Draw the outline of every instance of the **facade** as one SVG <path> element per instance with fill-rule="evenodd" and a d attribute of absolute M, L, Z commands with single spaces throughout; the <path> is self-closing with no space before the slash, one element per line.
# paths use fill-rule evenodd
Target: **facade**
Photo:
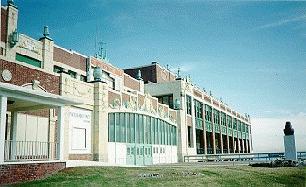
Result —
<path fill-rule="evenodd" d="M 186 155 L 228 153 L 248 153 L 252 151 L 250 118 L 241 115 L 210 95 L 196 87 L 187 79 L 182 79 L 162 67 L 157 62 L 151 65 L 123 70 L 114 66 L 102 58 L 87 56 L 74 51 L 65 49 L 54 42 L 49 33 L 48 27 L 44 27 L 42 37 L 38 40 L 18 32 L 17 24 L 18 18 L 18 7 L 10 0 L 6 6 L 1 6 L 0 77 L 0 184 L 15 181 L 35 179 L 47 174 L 64 168 L 66 160 L 77 160 L 98 161 L 116 165 L 147 165 L 165 163 L 176 163 Z"/>
<path fill-rule="evenodd" d="M 64 168 L 66 160 L 77 160 L 98 161 L 116 165 L 146 165 L 177 162 L 177 127 L 176 123 L 177 111 L 172 109 L 168 105 L 159 103 L 157 98 L 144 93 L 144 82 L 131 77 L 122 70 L 112 65 L 104 59 L 84 55 L 61 47 L 55 43 L 49 34 L 48 27 L 44 27 L 42 37 L 38 40 L 18 32 L 17 24 L 18 18 L 18 8 L 13 1 L 8 1 L 7 6 L 1 6 L 0 79 L 0 184 L 38 178 L 44 175 Z"/>
<path fill-rule="evenodd" d="M 165 68 L 164 68 L 154 61 L 152 64 L 135 68 L 125 69 L 125 72 L 130 75 L 136 77 L 141 74 L 145 83 L 145 92 L 158 98 L 159 102 L 168 105 L 169 107 L 178 111 L 177 123 L 178 127 L 178 152 L 179 160 L 183 160 L 183 156 L 187 155 L 206 154 L 242 153 L 248 153 L 252 152 L 251 123 L 248 115 L 242 115 L 232 109 L 227 105 L 221 101 L 215 98 L 210 94 L 192 84 L 189 78 L 180 78 Z"/>

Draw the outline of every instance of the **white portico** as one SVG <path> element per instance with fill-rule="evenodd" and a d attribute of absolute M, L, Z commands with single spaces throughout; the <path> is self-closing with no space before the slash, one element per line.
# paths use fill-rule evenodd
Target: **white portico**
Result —
<path fill-rule="evenodd" d="M 57 160 L 64 161 L 64 130 L 65 116 L 64 107 L 68 105 L 74 105 L 81 104 L 80 102 L 61 96 L 46 92 L 42 89 L 30 89 L 32 88 L 18 86 L 6 83 L 0 83 L 0 164 L 5 164 L 6 162 L 19 161 L 52 160 Z M 22 120 L 17 121 L 17 113 L 25 113 L 32 110 L 36 110 L 38 109 L 55 109 L 53 113 L 57 113 L 57 124 L 54 133 L 56 137 L 52 143 L 48 137 L 44 142 L 31 139 L 31 141 L 25 140 L 20 141 L 16 139 L 16 134 L 21 131 L 21 134 L 25 134 L 31 132 L 31 128 L 24 133 L 22 133 L 23 129 L 20 124 Z M 35 121 L 38 131 L 36 128 L 36 134 L 41 136 L 49 136 L 50 134 L 49 129 L 39 127 L 41 121 Z M 32 122 L 30 120 L 29 123 L 24 123 L 27 125 Z M 11 120 L 7 120 L 9 115 Z M 43 135 L 44 132 L 48 132 Z M 33 82 L 33 86 L 35 86 Z"/>

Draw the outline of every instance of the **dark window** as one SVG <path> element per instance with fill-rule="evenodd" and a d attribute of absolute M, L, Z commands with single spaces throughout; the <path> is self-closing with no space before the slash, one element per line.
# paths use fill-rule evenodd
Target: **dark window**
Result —
<path fill-rule="evenodd" d="M 191 107 L 191 96 L 186 95 L 186 100 L 187 110 L 187 114 L 191 114 L 190 115 L 192 114 L 191 109 L 192 105 Z"/>
<path fill-rule="evenodd" d="M 227 124 L 229 128 L 232 128 L 232 117 L 228 116 L 227 117 Z"/>
<path fill-rule="evenodd" d="M 158 102 L 162 104 L 165 104 L 169 106 L 169 108 L 174 109 L 173 102 L 173 96 L 172 94 L 170 95 L 158 96 L 157 99 L 158 97 Z"/>
<path fill-rule="evenodd" d="M 203 104 L 200 102 L 196 100 L 194 100 L 195 115 L 196 119 L 197 118 L 203 119 Z"/>
<path fill-rule="evenodd" d="M 86 82 L 87 79 L 86 76 L 82 75 L 80 75 L 80 80 L 84 82 Z"/>
<path fill-rule="evenodd" d="M 59 73 L 63 72 L 63 68 L 58 66 L 54 65 L 53 70 L 53 72 L 58 73 Z"/>
<path fill-rule="evenodd" d="M 216 124 L 220 124 L 220 112 L 219 111 L 214 109 L 214 123 Z"/>
<path fill-rule="evenodd" d="M 188 147 L 193 147 L 192 142 L 193 141 L 192 134 L 192 127 L 188 126 Z"/>
<path fill-rule="evenodd" d="M 72 78 L 76 78 L 77 73 L 73 71 L 69 70 L 68 69 L 68 73 Z"/>
<path fill-rule="evenodd" d="M 238 119 L 234 118 L 233 123 L 233 129 L 237 130 L 237 120 Z"/>

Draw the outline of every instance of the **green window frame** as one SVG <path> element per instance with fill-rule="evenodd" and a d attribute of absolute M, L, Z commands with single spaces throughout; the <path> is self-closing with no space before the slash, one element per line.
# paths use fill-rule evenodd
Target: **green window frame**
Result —
<path fill-rule="evenodd" d="M 220 124 L 220 112 L 218 110 L 214 109 L 213 108 L 214 114 L 214 123 L 216 124 Z"/>
<path fill-rule="evenodd" d="M 39 68 L 43 68 L 42 67 L 41 61 L 35 59 L 25 55 L 23 55 L 16 53 L 16 55 L 15 60 L 17 61 L 26 63 L 34 66 Z"/>
<path fill-rule="evenodd" d="M 208 105 L 205 104 L 205 120 L 211 122 L 212 122 L 212 107 Z"/>
<path fill-rule="evenodd" d="M 177 145 L 177 134 L 176 127 L 167 122 L 157 118 L 145 115 L 132 113 L 118 112 L 113 113 L 108 113 L 108 141 L 111 142 L 135 143 L 142 144 L 149 144 L 170 145 Z"/>
<path fill-rule="evenodd" d="M 238 119 L 234 118 L 233 123 L 233 129 L 237 130 L 237 120 Z"/>
<path fill-rule="evenodd" d="M 226 114 L 223 112 L 221 112 L 221 125 L 226 126 Z"/>
<path fill-rule="evenodd" d="M 229 128 L 232 128 L 232 117 L 227 115 L 227 124 Z"/>
<path fill-rule="evenodd" d="M 241 131 L 241 121 L 237 120 L 238 131 L 242 132 Z"/>
<path fill-rule="evenodd" d="M 196 118 L 203 119 L 203 105 L 199 100 L 198 102 L 195 98 L 194 101 L 195 116 Z"/>

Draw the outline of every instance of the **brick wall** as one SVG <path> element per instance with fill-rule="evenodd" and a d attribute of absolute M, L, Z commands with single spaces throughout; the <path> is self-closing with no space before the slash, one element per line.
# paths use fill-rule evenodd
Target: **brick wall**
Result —
<path fill-rule="evenodd" d="M 154 110 L 157 111 L 157 105 L 158 101 L 155 99 L 151 98 L 151 103 Z"/>
<path fill-rule="evenodd" d="M 141 74 L 143 79 L 145 83 L 151 82 L 156 83 L 161 83 L 166 82 L 173 81 L 176 79 L 175 75 L 169 72 L 169 70 L 164 69 L 166 68 L 161 68 L 158 64 L 154 63 L 154 64 L 147 66 L 131 69 L 125 69 L 124 72 L 129 75 L 135 78 L 136 78 L 139 69 L 140 71 L 141 69 Z"/>
<path fill-rule="evenodd" d="M 7 9 L 1 8 L 1 41 L 6 42 L 7 36 Z"/>
<path fill-rule="evenodd" d="M 130 95 L 123 93 L 122 96 L 122 103 L 126 102 L 130 102 Z"/>
<path fill-rule="evenodd" d="M 173 81 L 175 80 L 175 76 L 171 73 L 170 72 L 170 71 L 163 68 L 160 68 L 162 67 L 156 65 L 156 77 L 157 83 L 160 83 Z"/>
<path fill-rule="evenodd" d="M 95 66 L 98 67 L 99 67 L 105 71 L 114 75 L 116 75 L 123 78 L 124 71 L 123 70 L 116 67 L 108 63 L 106 63 L 101 60 L 91 57 L 91 61 L 90 63 Z"/>
<path fill-rule="evenodd" d="M 141 67 L 141 68 L 129 69 L 125 69 L 124 72 L 132 77 L 136 78 L 137 74 L 139 69 L 141 70 L 142 78 L 145 84 L 146 83 L 151 82 L 156 83 L 157 81 L 156 69 L 156 65 L 150 65 L 152 66 Z"/>
<path fill-rule="evenodd" d="M 54 61 L 60 62 L 67 65 L 80 70 L 85 71 L 86 71 L 86 58 L 78 54 L 71 52 L 69 52 L 65 50 L 60 48 L 54 47 L 54 51 L 53 58 Z"/>
<path fill-rule="evenodd" d="M 1 75 L 0 78 L 0 82 L 3 82 L 21 86 L 27 83 L 31 83 L 34 79 L 40 81 L 40 84 L 47 92 L 59 95 L 60 79 L 59 77 L 54 75 L 43 72 L 36 69 L 32 69 L 15 63 L 2 60 L 0 60 L 0 74 L 2 74 L 2 71 L 5 69 L 9 70 L 12 74 L 12 80 L 8 82 L 5 82 L 2 77 Z"/>
<path fill-rule="evenodd" d="M 172 119 L 176 120 L 177 118 L 177 112 L 172 110 L 170 110 L 169 113 L 170 116 L 172 116 Z"/>
<path fill-rule="evenodd" d="M 109 104 L 113 104 L 113 103 L 116 99 L 120 101 L 120 106 L 121 104 L 121 96 L 120 95 L 110 91 L 108 93 L 108 102 Z"/>
<path fill-rule="evenodd" d="M 51 162 L 49 163 L 36 163 L 18 164 L 0 165 L 0 184 L 5 184 L 14 183 L 31 180 L 40 179 L 46 176 L 47 175 L 51 174 L 65 168 L 67 163 L 63 162 Z"/>
<path fill-rule="evenodd" d="M 124 74 L 124 86 L 134 90 L 140 91 L 140 85 L 139 81 L 136 80 L 129 76 L 130 75 Z"/>
<path fill-rule="evenodd" d="M 42 117 L 49 118 L 50 113 L 50 109 L 40 109 L 38 110 L 34 110 L 23 112 L 22 113 L 30 115 Z"/>
<path fill-rule="evenodd" d="M 144 101 L 145 97 L 142 95 L 138 94 L 138 104 L 139 106 L 143 106 L 144 105 Z"/>

